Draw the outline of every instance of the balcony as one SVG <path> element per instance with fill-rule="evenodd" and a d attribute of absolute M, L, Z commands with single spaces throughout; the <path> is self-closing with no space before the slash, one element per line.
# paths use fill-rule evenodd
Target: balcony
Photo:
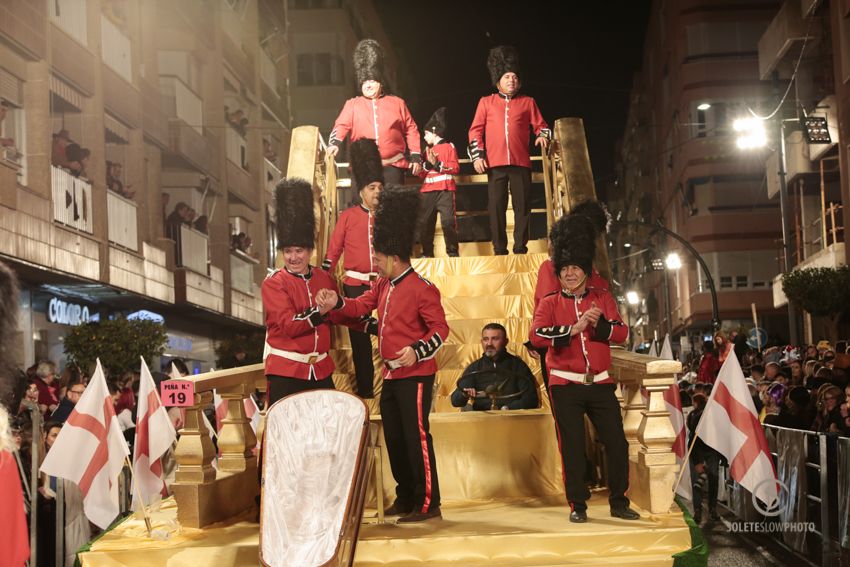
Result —
<path fill-rule="evenodd" d="M 160 93 L 155 86 L 145 79 L 140 79 L 140 93 L 142 100 L 142 125 L 145 136 L 164 148 L 168 146 L 169 142 L 168 121 L 164 114 L 160 110 L 161 97 Z"/>
<path fill-rule="evenodd" d="M 759 75 L 761 80 L 768 80 L 775 70 L 785 71 L 783 64 L 787 61 L 791 61 L 793 57 L 786 57 L 791 53 L 796 57 L 808 30 L 809 35 L 817 35 L 819 25 L 809 25 L 803 20 L 800 1 L 787 1 L 782 3 L 781 7 L 758 42 L 759 66 Z M 783 76 L 789 76 L 792 69 L 788 68 L 789 73 L 779 73 Z"/>
<path fill-rule="evenodd" d="M 161 105 L 164 113 L 168 116 L 182 120 L 199 134 L 203 135 L 203 100 L 195 93 L 181 80 L 177 77 L 171 76 L 160 76 L 160 90 L 162 97 Z"/>
<path fill-rule="evenodd" d="M 271 200 L 272 198 L 273 200 L 276 186 L 282 177 L 282 173 L 273 163 L 264 158 L 263 163 L 264 175 L 263 182 L 264 188 Z"/>
<path fill-rule="evenodd" d="M 181 225 L 179 233 L 177 233 L 176 262 L 177 266 L 187 268 L 192 270 L 198 274 L 208 276 L 209 248 L 209 237 L 198 231 L 185 225 Z"/>
<path fill-rule="evenodd" d="M 81 44 L 87 46 L 87 17 L 86 0 L 52 0 L 47 2 L 49 11 L 50 20 Z"/>
<path fill-rule="evenodd" d="M 226 148 L 226 156 L 229 161 L 244 170 L 248 170 L 247 151 L 247 146 L 246 141 L 243 136 L 232 127 L 228 125 L 226 128 L 225 138 Z"/>
<path fill-rule="evenodd" d="M 275 96 L 279 97 L 277 86 L 277 73 L 276 66 L 274 62 L 265 50 L 261 48 L 259 51 L 260 53 L 260 75 L 264 85 L 268 87 Z"/>
<path fill-rule="evenodd" d="M 5 36 L 28 52 L 33 59 L 45 59 L 47 51 L 46 37 L 47 5 L 43 2 L 33 2 L 19 1 L 0 3 L 0 34 Z"/>
<path fill-rule="evenodd" d="M 259 265 L 259 261 L 240 251 L 232 251 L 230 256 L 231 278 L 231 287 L 244 293 L 250 295 L 254 295 L 256 286 L 254 279 L 254 270 L 255 266 Z"/>
<path fill-rule="evenodd" d="M 127 199 L 111 191 L 107 191 L 107 204 L 108 236 L 109 242 L 138 253 L 139 248 L 138 229 L 138 206 L 134 201 Z"/>
<path fill-rule="evenodd" d="M 51 166 L 51 174 L 53 205 L 53 217 L 55 221 L 81 231 L 91 234 L 93 233 L 92 206 L 92 189 L 91 182 L 75 177 L 65 170 L 55 166 Z"/>
<path fill-rule="evenodd" d="M 132 57 L 131 40 L 117 25 L 104 15 L 101 15 L 101 36 L 102 45 L 101 50 L 103 62 L 125 80 L 129 83 L 133 83 L 132 70 Z"/>

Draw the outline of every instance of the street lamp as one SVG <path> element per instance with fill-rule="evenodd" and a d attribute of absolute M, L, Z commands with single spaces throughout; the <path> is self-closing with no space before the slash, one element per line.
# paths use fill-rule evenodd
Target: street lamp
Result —
<path fill-rule="evenodd" d="M 697 110 L 704 111 L 705 111 L 711 108 L 711 104 L 706 102 L 703 102 L 697 106 Z"/>
<path fill-rule="evenodd" d="M 775 124 L 778 141 L 777 145 L 779 168 L 779 192 L 784 264 L 784 274 L 792 269 L 792 252 L 791 231 L 792 223 L 787 184 L 787 170 L 785 140 L 785 121 L 798 122 L 798 119 L 784 119 L 778 118 L 770 121 Z M 767 143 L 767 138 L 765 126 L 766 119 L 753 116 L 735 120 L 732 127 L 738 134 L 736 140 L 737 147 L 743 150 L 751 150 L 765 147 Z M 798 344 L 796 310 L 793 304 L 789 300 L 788 305 L 789 332 L 791 344 Z"/>
<path fill-rule="evenodd" d="M 665 262 L 667 269 L 675 271 L 680 269 L 682 266 L 682 262 L 680 256 L 675 252 L 671 252 L 666 256 Z"/>
<path fill-rule="evenodd" d="M 626 297 L 628 304 L 633 306 L 638 304 L 640 300 L 638 293 L 635 291 L 629 291 L 626 293 Z"/>

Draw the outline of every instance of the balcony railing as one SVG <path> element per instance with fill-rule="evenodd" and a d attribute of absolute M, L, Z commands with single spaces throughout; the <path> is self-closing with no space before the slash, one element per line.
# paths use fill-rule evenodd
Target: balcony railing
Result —
<path fill-rule="evenodd" d="M 77 41 L 83 45 L 87 45 L 87 19 L 86 0 L 51 0 L 47 2 L 51 21 L 55 23 Z"/>
<path fill-rule="evenodd" d="M 177 245 L 177 266 L 188 268 L 204 276 L 208 275 L 208 236 L 185 225 L 181 225 Z"/>
<path fill-rule="evenodd" d="M 93 233 L 92 208 L 92 187 L 88 181 L 75 177 L 65 170 L 55 166 L 51 166 L 51 174 L 54 220 L 71 227 L 89 233 Z"/>
<path fill-rule="evenodd" d="M 252 294 L 254 286 L 254 268 L 259 262 L 243 253 L 238 251 L 233 251 L 230 256 L 231 276 L 231 287 L 247 294 Z"/>
<path fill-rule="evenodd" d="M 127 81 L 132 83 L 132 56 L 131 41 L 119 27 L 108 18 L 102 15 L 101 20 L 102 48 L 102 59 L 106 65 L 113 69 L 116 73 Z"/>
<path fill-rule="evenodd" d="M 133 251 L 138 251 L 139 247 L 138 238 L 138 223 L 137 204 L 133 201 L 125 198 L 111 191 L 107 191 L 108 238 L 110 242 Z"/>
<path fill-rule="evenodd" d="M 226 129 L 226 158 L 243 169 L 247 170 L 247 148 L 245 139 L 232 127 L 228 126 Z"/>
<path fill-rule="evenodd" d="M 271 162 L 267 159 L 263 159 L 264 171 L 264 178 L 263 180 L 265 189 L 272 195 L 274 195 L 275 188 L 282 176 L 281 171 Z"/>
<path fill-rule="evenodd" d="M 184 83 L 179 78 L 172 76 L 160 76 L 160 89 L 162 96 L 162 109 L 165 114 L 182 120 L 200 134 L 203 134 L 203 106 L 201 98 L 196 94 Z"/>
<path fill-rule="evenodd" d="M 264 49 L 260 49 L 260 76 L 263 81 L 271 90 L 277 96 L 277 73 L 275 63 Z"/>

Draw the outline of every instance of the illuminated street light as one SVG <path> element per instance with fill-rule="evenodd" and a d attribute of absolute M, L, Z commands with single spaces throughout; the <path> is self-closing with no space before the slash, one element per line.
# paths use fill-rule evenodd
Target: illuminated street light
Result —
<path fill-rule="evenodd" d="M 628 304 L 632 305 L 636 305 L 639 303 L 640 299 L 638 293 L 635 291 L 629 291 L 626 293 L 626 297 Z"/>
<path fill-rule="evenodd" d="M 736 143 L 737 147 L 744 150 L 761 148 L 767 145 L 767 137 L 763 119 L 755 117 L 748 117 L 735 120 L 733 124 L 733 129 L 737 134 Z"/>
<path fill-rule="evenodd" d="M 705 102 L 703 103 L 702 103 L 697 106 L 697 110 L 704 111 L 705 111 L 711 108 L 711 104 L 706 102 Z"/>
<path fill-rule="evenodd" d="M 680 257 L 676 252 L 672 252 L 666 256 L 665 262 L 667 269 L 672 270 L 679 270 L 682 266 L 682 262 Z"/>
<path fill-rule="evenodd" d="M 624 248 L 630 248 L 632 246 L 631 243 L 624 243 Z"/>

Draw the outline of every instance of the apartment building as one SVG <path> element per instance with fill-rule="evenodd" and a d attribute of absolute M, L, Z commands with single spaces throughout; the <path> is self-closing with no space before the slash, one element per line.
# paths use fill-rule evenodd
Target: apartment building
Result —
<path fill-rule="evenodd" d="M 399 64 L 372 0 L 288 0 L 291 44 L 289 63 L 292 70 L 291 92 L 293 112 L 293 126 L 316 125 L 326 139 L 345 101 L 359 93 L 359 85 L 355 84 L 352 55 L 357 42 L 365 38 L 375 38 L 384 48 L 387 61 L 388 89 L 395 94 L 400 94 Z"/>
<path fill-rule="evenodd" d="M 771 0 L 655 0 L 645 40 L 642 68 L 634 79 L 626 128 L 620 144 L 619 167 L 620 175 L 610 206 L 622 220 L 661 223 L 690 242 L 705 261 L 716 286 L 722 328 L 728 331 L 752 326 L 752 304 L 757 310 L 760 325 L 773 337 L 788 339 L 785 309 L 774 306 L 771 283 L 778 270 L 776 259 L 781 230 L 778 202 L 768 196 L 765 163 L 767 151 L 746 153 L 737 148 L 733 127 L 735 118 L 754 112 L 769 112 L 775 98 L 773 84 L 762 80 L 759 67 L 759 43 L 781 3 Z M 615 278 L 627 290 L 638 292 L 639 304 L 630 309 L 641 341 L 669 333 L 681 338 L 683 351 L 700 342 L 711 332 L 712 304 L 706 274 L 691 254 L 672 240 L 644 226 L 630 226 L 610 238 Z M 668 269 L 663 260 L 675 251 L 683 263 L 679 269 Z"/>
<path fill-rule="evenodd" d="M 275 258 L 270 195 L 286 161 L 289 133 L 287 9 L 284 3 L 270 0 L 11 0 L 0 4 L 0 96 L 3 100 L 0 165 L 0 257 L 17 271 L 21 279 L 21 365 L 43 358 L 62 360 L 62 339 L 71 325 L 116 315 L 162 318 L 169 332 L 168 354 L 187 358 L 196 372 L 214 365 L 213 343 L 224 336 L 263 329 L 262 306 L 258 287 Z"/>
<path fill-rule="evenodd" d="M 783 121 L 786 153 L 784 168 L 788 187 L 787 214 L 790 269 L 817 267 L 838 267 L 848 264 L 850 251 L 845 246 L 845 228 L 850 217 L 845 205 L 850 201 L 850 172 L 848 160 L 848 137 L 850 133 L 850 3 L 837 1 L 785 0 L 778 9 L 758 43 L 759 72 L 763 81 L 776 77 L 786 80 L 795 79 L 789 98 L 795 110 Z M 765 164 L 765 174 L 768 178 L 767 195 L 772 202 L 779 201 L 780 152 L 770 152 Z M 810 344 L 825 331 L 804 312 L 801 338 Z M 774 306 L 781 307 L 787 305 L 779 273 L 773 281 Z"/>

